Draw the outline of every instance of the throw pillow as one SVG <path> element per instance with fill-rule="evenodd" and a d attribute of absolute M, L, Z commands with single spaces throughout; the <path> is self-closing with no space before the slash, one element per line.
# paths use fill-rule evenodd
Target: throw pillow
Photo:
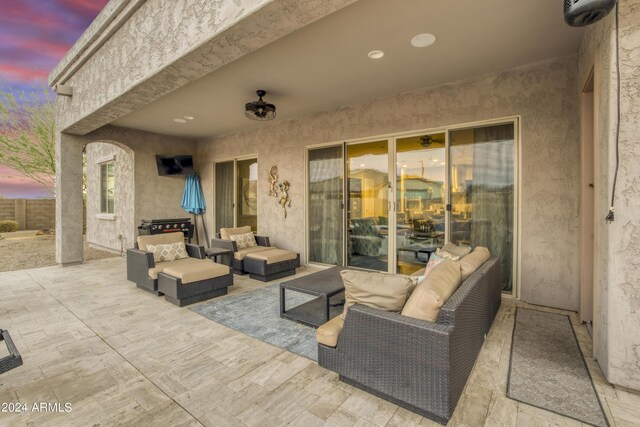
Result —
<path fill-rule="evenodd" d="M 190 257 L 189 256 L 187 252 L 185 243 L 183 242 L 172 243 L 173 247 L 174 245 L 176 255 L 175 256 L 174 260 L 186 258 Z"/>
<path fill-rule="evenodd" d="M 469 246 L 461 245 L 457 245 L 453 243 L 449 242 L 442 247 L 442 251 L 443 250 L 461 258 L 467 255 L 471 252 L 471 247 Z"/>
<path fill-rule="evenodd" d="M 344 318 L 348 311 L 349 307 L 355 304 L 360 304 L 387 311 L 400 312 L 405 304 L 409 295 L 416 285 L 418 278 L 403 275 L 379 273 L 380 272 L 369 272 L 353 270 L 343 270 L 341 274 L 345 289 L 345 301 L 344 310 L 342 316 Z"/>
<path fill-rule="evenodd" d="M 184 242 L 175 242 L 177 243 L 165 244 L 147 244 L 147 251 L 152 252 L 154 257 L 154 261 L 157 262 L 173 261 L 174 260 L 189 257 L 186 251 L 186 247 Z"/>
<path fill-rule="evenodd" d="M 460 260 L 461 276 L 461 280 L 464 281 L 470 276 L 488 260 L 491 256 L 489 251 L 486 247 L 482 247 L 478 246 L 471 253 L 464 257 Z"/>
<path fill-rule="evenodd" d="M 237 235 L 230 235 L 230 240 L 237 241 L 237 249 L 243 249 L 257 246 L 254 234 L 251 232 Z"/>
<path fill-rule="evenodd" d="M 433 269 L 439 264 L 444 261 L 445 261 L 445 258 L 443 258 L 435 254 L 432 254 L 425 268 L 423 273 L 418 279 L 418 284 L 422 283 Z"/>
<path fill-rule="evenodd" d="M 432 322 L 437 322 L 441 308 L 456 290 L 459 286 L 461 281 L 461 275 L 459 262 L 446 260 L 437 265 L 422 283 L 417 286 L 409 298 L 401 313 L 402 315 Z"/>
<path fill-rule="evenodd" d="M 436 255 L 442 258 L 447 259 L 452 261 L 456 261 L 460 260 L 460 256 L 454 254 L 444 250 L 440 248 L 439 247 L 436 251 Z"/>

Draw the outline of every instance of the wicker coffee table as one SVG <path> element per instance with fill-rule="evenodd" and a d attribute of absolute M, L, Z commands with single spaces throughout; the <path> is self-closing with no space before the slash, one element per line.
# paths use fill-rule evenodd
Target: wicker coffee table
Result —
<path fill-rule="evenodd" d="M 340 273 L 345 267 L 333 267 L 325 270 L 285 282 L 280 283 L 280 316 L 284 318 L 317 328 L 342 312 L 344 303 L 344 288 Z M 292 308 L 285 308 L 285 290 L 317 296 L 315 299 Z"/>

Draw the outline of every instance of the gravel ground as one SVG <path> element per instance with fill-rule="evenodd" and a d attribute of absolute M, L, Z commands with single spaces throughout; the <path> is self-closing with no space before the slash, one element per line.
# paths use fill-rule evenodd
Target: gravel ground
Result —
<path fill-rule="evenodd" d="M 10 233 L 2 233 L 0 241 L 0 272 L 35 268 L 56 265 L 55 260 L 55 236 L 51 235 L 36 235 L 36 231 L 18 231 Z M 93 260 L 114 257 L 119 255 L 95 249 L 89 247 L 86 241 L 84 243 L 84 260 Z"/>

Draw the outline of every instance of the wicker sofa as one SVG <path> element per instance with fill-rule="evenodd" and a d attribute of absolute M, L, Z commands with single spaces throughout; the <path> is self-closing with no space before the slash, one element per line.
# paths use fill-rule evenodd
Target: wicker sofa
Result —
<path fill-rule="evenodd" d="M 357 304 L 350 308 L 335 348 L 318 343 L 318 362 L 321 366 L 338 373 L 341 380 L 424 416 L 444 424 L 449 420 L 461 395 L 487 333 L 500 306 L 501 298 L 500 261 L 493 256 L 462 283 L 441 309 L 437 324 Z"/>

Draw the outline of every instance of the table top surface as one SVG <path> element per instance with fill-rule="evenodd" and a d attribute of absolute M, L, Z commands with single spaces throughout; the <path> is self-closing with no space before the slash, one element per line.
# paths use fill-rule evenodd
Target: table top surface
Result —
<path fill-rule="evenodd" d="M 435 252 L 438 248 L 437 246 L 426 246 L 419 243 L 414 243 L 412 244 L 398 247 L 398 250 L 407 251 L 418 252 L 431 253 Z"/>
<path fill-rule="evenodd" d="M 340 272 L 347 269 L 344 267 L 332 267 L 327 269 L 288 281 L 280 284 L 282 288 L 319 296 L 332 296 L 344 290 L 344 287 Z"/>

